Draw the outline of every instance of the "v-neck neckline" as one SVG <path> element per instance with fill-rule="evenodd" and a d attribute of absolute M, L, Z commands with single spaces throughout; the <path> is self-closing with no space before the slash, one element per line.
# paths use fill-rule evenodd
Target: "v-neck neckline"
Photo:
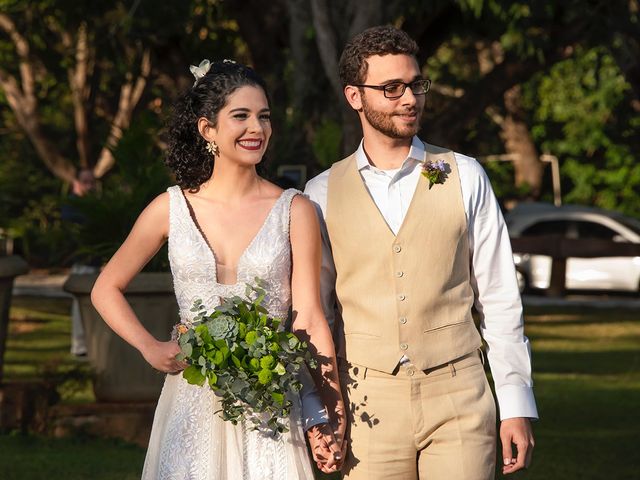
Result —
<path fill-rule="evenodd" d="M 218 270 L 217 272 L 218 262 L 215 251 L 200 226 L 195 216 L 195 212 L 192 207 L 183 190 L 180 188 L 180 193 L 187 211 L 190 223 L 193 228 L 196 232 L 200 241 L 202 242 L 209 253 L 213 264 L 214 280 L 214 284 L 224 287 L 234 287 L 242 283 L 239 279 L 240 275 L 240 267 L 244 258 L 249 250 L 252 248 L 257 239 L 265 228 L 277 206 L 278 206 L 287 190 L 283 190 L 270 209 L 257 232 L 244 249 L 238 258 L 235 269 L 236 275 L 236 282 L 227 284 L 218 282 Z"/>

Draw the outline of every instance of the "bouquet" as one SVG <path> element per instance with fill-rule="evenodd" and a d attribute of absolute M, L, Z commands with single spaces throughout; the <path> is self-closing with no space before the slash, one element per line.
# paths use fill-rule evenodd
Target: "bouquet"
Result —
<path fill-rule="evenodd" d="M 299 370 L 306 364 L 315 369 L 315 362 L 305 344 L 292 333 L 284 331 L 282 319 L 270 317 L 263 305 L 265 294 L 261 280 L 256 278 L 257 286 L 247 284 L 244 298 L 236 296 L 226 299 L 210 313 L 200 299 L 195 302 L 192 311 L 198 313 L 190 325 L 182 323 L 177 326 L 178 340 L 182 352 L 176 357 L 189 365 L 182 373 L 188 383 L 202 386 L 206 383 L 221 399 L 221 418 L 236 424 L 242 420 L 253 422 L 254 429 L 265 429 L 276 435 L 288 430 L 288 417 L 292 405 L 291 394 L 297 394 L 302 386 L 298 379 Z"/>

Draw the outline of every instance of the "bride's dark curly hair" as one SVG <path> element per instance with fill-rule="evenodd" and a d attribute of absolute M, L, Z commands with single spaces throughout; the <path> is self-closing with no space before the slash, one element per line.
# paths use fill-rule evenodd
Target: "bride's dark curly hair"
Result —
<path fill-rule="evenodd" d="M 226 61 L 224 62 L 213 62 L 205 76 L 197 80 L 196 84 L 185 92 L 176 100 L 167 130 L 167 138 L 168 148 L 166 154 L 165 163 L 173 172 L 180 187 L 194 192 L 211 177 L 213 171 L 214 157 L 206 148 L 206 142 L 197 129 L 198 118 L 205 117 L 216 127 L 218 114 L 226 104 L 229 96 L 238 89 L 244 86 L 253 86 L 262 88 L 269 101 L 265 81 L 252 69 L 242 64 Z"/>

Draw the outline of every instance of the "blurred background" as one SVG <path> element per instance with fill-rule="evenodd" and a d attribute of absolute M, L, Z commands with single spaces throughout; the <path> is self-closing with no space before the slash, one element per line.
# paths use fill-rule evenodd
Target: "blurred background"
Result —
<path fill-rule="evenodd" d="M 344 42 L 369 26 L 390 23 L 405 30 L 420 44 L 419 64 L 432 83 L 419 136 L 425 140 L 476 157 L 485 167 L 508 222 L 534 356 L 534 377 L 541 415 L 534 466 L 522 478 L 636 479 L 640 468 L 633 445 L 640 437 L 640 320 L 638 296 L 640 273 L 640 2 L 634 0 L 501 1 L 497 0 L 323 0 L 170 0 L 166 1 L 0 0 L 0 278 L 6 302 L 0 338 L 0 477 L 4 478 L 139 478 L 146 430 L 158 381 L 152 378 L 151 394 L 134 399 L 105 396 L 97 352 L 72 351 L 70 291 L 79 310 L 89 315 L 87 288 L 75 283 L 61 290 L 70 273 L 90 276 L 114 253 L 144 206 L 173 182 L 163 163 L 163 128 L 174 97 L 194 83 L 188 65 L 228 58 L 251 65 L 266 79 L 270 92 L 274 134 L 262 168 L 265 177 L 303 189 L 305 181 L 355 149 L 361 134 L 358 119 L 344 101 L 336 69 Z M 160 252 L 147 268 L 150 273 L 167 271 L 166 252 Z M 124 425 L 118 434 L 100 426 L 101 418 Z M 132 405 L 125 419 L 114 417 L 115 405 Z M 142 425 L 139 436 L 121 434 L 136 421 Z M 141 361 L 134 351 L 126 362 Z"/>

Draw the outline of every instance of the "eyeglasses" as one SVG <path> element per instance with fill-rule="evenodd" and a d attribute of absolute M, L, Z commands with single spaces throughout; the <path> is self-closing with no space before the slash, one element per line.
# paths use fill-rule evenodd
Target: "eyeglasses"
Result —
<path fill-rule="evenodd" d="M 407 87 L 409 87 L 411 91 L 414 95 L 423 95 L 428 92 L 432 81 L 427 79 L 422 79 L 410 83 L 400 82 L 394 82 L 383 85 L 354 85 L 352 86 L 370 88 L 383 91 L 385 97 L 389 99 L 396 99 L 403 96 Z"/>

